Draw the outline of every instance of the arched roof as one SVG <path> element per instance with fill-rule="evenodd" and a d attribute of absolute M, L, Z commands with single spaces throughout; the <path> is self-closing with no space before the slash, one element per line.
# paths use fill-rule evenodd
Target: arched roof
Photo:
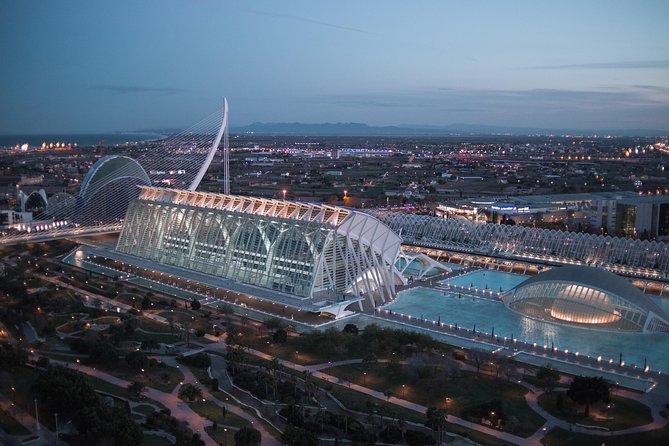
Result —
<path fill-rule="evenodd" d="M 79 195 L 84 202 L 88 201 L 102 187 L 120 178 L 134 178 L 138 179 L 145 184 L 151 184 L 150 179 L 145 171 L 139 163 L 133 159 L 125 156 L 110 155 L 102 158 L 95 163 L 84 178 Z"/>
<path fill-rule="evenodd" d="M 669 319 L 662 309 L 653 302 L 650 298 L 642 292 L 629 281 L 615 274 L 600 268 L 587 266 L 569 265 L 571 266 L 556 267 L 541 273 L 519 284 L 514 290 L 520 289 L 530 285 L 547 282 L 569 283 L 597 289 L 604 292 L 618 296 L 635 305 L 645 310 L 651 311 L 663 318 Z"/>
<path fill-rule="evenodd" d="M 22 209 L 25 211 L 37 207 L 41 208 L 43 211 L 48 205 L 48 200 L 44 189 L 40 189 L 39 191 L 33 191 L 28 195 L 24 195 L 24 199 L 22 205 Z"/>

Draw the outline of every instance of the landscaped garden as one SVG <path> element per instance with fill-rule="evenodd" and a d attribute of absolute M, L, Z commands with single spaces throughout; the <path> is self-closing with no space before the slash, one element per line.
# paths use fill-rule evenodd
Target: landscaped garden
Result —
<path fill-rule="evenodd" d="M 545 446 L 561 446 L 565 445 L 574 446 L 600 446 L 604 444 L 608 446 L 666 446 L 669 438 L 669 425 L 661 429 L 641 433 L 625 435 L 613 436 L 607 435 L 603 436 L 589 435 L 576 433 L 560 428 L 553 428 L 540 442 Z"/>
<path fill-rule="evenodd" d="M 382 392 L 387 395 L 405 399 L 429 407 L 440 407 L 445 409 L 451 414 L 477 422 L 483 422 L 492 426 L 499 425 L 502 429 L 520 436 L 529 436 L 542 426 L 545 420 L 528 406 L 524 396 L 528 390 L 518 384 L 501 379 L 460 370 L 445 371 L 438 363 L 430 363 L 427 357 L 423 361 L 413 360 L 414 364 L 386 363 L 370 363 L 354 364 L 326 369 L 324 372 L 354 383 Z"/>
<path fill-rule="evenodd" d="M 619 430 L 651 423 L 653 419 L 649 407 L 634 400 L 617 396 L 611 396 L 610 402 L 602 402 L 590 408 L 590 414 L 586 419 L 583 405 L 577 404 L 568 397 L 565 391 L 556 391 L 549 393 L 544 393 L 538 399 L 539 405 L 554 416 L 569 422 L 583 425 L 604 427 L 610 430 Z"/>

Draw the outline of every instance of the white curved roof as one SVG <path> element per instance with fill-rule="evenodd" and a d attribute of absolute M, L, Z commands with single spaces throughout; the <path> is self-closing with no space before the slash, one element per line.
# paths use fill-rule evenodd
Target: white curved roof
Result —
<path fill-rule="evenodd" d="M 626 279 L 600 268 L 585 266 L 569 265 L 571 266 L 556 267 L 541 273 L 519 284 L 515 289 L 520 289 L 526 286 L 544 282 L 570 283 L 598 289 L 605 292 L 618 296 L 635 305 L 646 310 L 651 311 L 665 319 L 669 319 L 662 309 L 658 306 L 646 295 Z"/>
<path fill-rule="evenodd" d="M 321 204 L 303 203 L 291 201 L 232 195 L 177 189 L 172 189 L 147 186 L 140 186 L 139 200 L 187 205 L 226 211 L 327 224 L 334 226 L 339 234 L 348 236 L 372 247 L 379 252 L 388 263 L 393 265 L 403 240 L 386 225 L 371 215 L 346 208 Z"/>

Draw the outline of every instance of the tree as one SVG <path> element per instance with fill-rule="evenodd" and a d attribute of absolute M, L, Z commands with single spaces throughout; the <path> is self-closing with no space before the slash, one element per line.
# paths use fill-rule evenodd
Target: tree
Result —
<path fill-rule="evenodd" d="M 82 444 L 115 444 L 132 446 L 139 445 L 142 439 L 142 431 L 138 424 L 133 422 L 124 408 L 112 407 L 103 404 L 84 375 L 72 369 L 61 367 L 51 367 L 41 372 L 35 384 L 35 389 L 40 400 L 59 413 L 72 418 L 73 424 L 82 436 Z"/>
<path fill-rule="evenodd" d="M 578 376 L 573 379 L 566 394 L 576 403 L 585 405 L 584 416 L 587 417 L 589 416 L 590 405 L 599 402 L 608 402 L 610 398 L 610 393 L 609 384 L 601 377 L 590 377 Z"/>
<path fill-rule="evenodd" d="M 283 329 L 278 329 L 273 335 L 273 341 L 274 343 L 283 344 L 287 342 L 287 332 Z"/>
<path fill-rule="evenodd" d="M 445 409 L 441 409 L 433 407 L 429 407 L 426 412 L 427 422 L 428 427 L 434 430 L 438 430 L 442 428 L 445 422 L 447 417 L 447 413 Z"/>
<path fill-rule="evenodd" d="M 490 361 L 494 359 L 490 353 L 481 350 L 473 349 L 469 353 L 469 357 L 476 367 L 476 372 L 477 376 L 479 375 L 481 366 Z"/>
<path fill-rule="evenodd" d="M 191 355 L 185 356 L 181 356 L 177 357 L 177 362 L 185 364 L 194 367 L 204 369 L 208 368 L 211 364 L 211 359 L 209 354 L 202 352 Z"/>
<path fill-rule="evenodd" d="M 187 383 L 182 385 L 178 392 L 178 397 L 185 401 L 193 401 L 197 399 L 202 399 L 202 392 L 199 387 L 189 383 Z"/>
<path fill-rule="evenodd" d="M 0 369 L 4 369 L 6 370 L 23 365 L 27 362 L 28 358 L 27 352 L 22 347 L 13 345 L 8 343 L 2 343 L 0 346 Z"/>
<path fill-rule="evenodd" d="M 236 446 L 259 446 L 261 443 L 261 435 L 259 431 L 255 429 L 247 427 L 242 427 L 235 433 L 234 438 Z"/>
<path fill-rule="evenodd" d="M 319 443 L 318 438 L 315 433 L 308 430 L 293 426 L 289 425 L 281 436 L 281 440 L 283 444 L 297 446 L 317 446 Z"/>
<path fill-rule="evenodd" d="M 140 382 L 134 381 L 132 383 L 128 385 L 127 389 L 129 394 L 135 399 L 139 399 L 146 390 L 146 388 L 144 384 Z"/>
<path fill-rule="evenodd" d="M 563 393 L 561 392 L 557 394 L 556 405 L 556 409 L 559 411 L 563 411 L 564 409 L 564 400 Z"/>
<path fill-rule="evenodd" d="M 125 358 L 126 362 L 129 366 L 135 370 L 138 370 L 148 368 L 149 364 L 149 359 L 146 354 L 140 351 L 133 351 L 128 353 Z"/>
<path fill-rule="evenodd" d="M 286 323 L 283 321 L 277 318 L 271 318 L 267 320 L 262 324 L 266 327 L 265 328 L 273 333 L 277 331 L 286 327 Z"/>
<path fill-rule="evenodd" d="M 380 436 L 383 442 L 391 444 L 396 444 L 401 442 L 403 437 L 403 431 L 398 426 L 392 425 L 388 425 L 380 432 Z"/>
<path fill-rule="evenodd" d="M 124 320 L 123 325 L 123 326 L 125 333 L 129 335 L 134 333 L 134 332 L 138 327 L 139 329 L 139 320 L 135 317 L 132 316 Z"/>
<path fill-rule="evenodd" d="M 160 348 L 160 343 L 154 339 L 147 339 L 141 342 L 141 349 L 143 350 L 147 350 L 150 352 L 154 350 L 156 350 Z"/>
<path fill-rule="evenodd" d="M 405 434 L 406 441 L 409 446 L 419 446 L 432 445 L 436 443 L 434 439 L 429 435 L 426 434 L 421 431 L 408 429 Z"/>
<path fill-rule="evenodd" d="M 111 342 L 103 338 L 99 338 L 92 342 L 89 347 L 89 361 L 91 362 L 103 364 L 110 364 L 117 361 L 118 357 L 117 350 Z"/>
<path fill-rule="evenodd" d="M 350 324 L 346 324 L 344 328 L 343 327 L 343 332 L 346 333 L 354 335 L 357 335 L 359 332 L 357 325 L 348 323 Z"/>
<path fill-rule="evenodd" d="M 147 295 L 144 296 L 141 303 L 141 308 L 144 310 L 148 310 L 153 304 L 152 300 L 150 298 L 148 292 Z"/>
<path fill-rule="evenodd" d="M 201 308 L 201 304 L 197 299 L 193 299 L 191 303 L 191 308 L 196 311 L 200 309 Z"/>
<path fill-rule="evenodd" d="M 549 393 L 552 392 L 559 382 L 560 378 L 560 373 L 549 365 L 539 368 L 536 374 L 536 377 L 539 383 L 544 390 Z"/>
<path fill-rule="evenodd" d="M 427 421 L 427 425 L 436 432 L 437 432 L 438 438 L 441 442 L 446 421 L 447 417 L 447 413 L 445 409 L 440 409 L 433 407 L 429 407 L 426 412 Z"/>

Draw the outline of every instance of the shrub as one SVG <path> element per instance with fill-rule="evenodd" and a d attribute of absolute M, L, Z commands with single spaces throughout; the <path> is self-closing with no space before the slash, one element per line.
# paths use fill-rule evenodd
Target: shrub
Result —
<path fill-rule="evenodd" d="M 415 430 L 406 430 L 406 441 L 409 446 L 419 446 L 432 445 L 436 444 L 435 439 L 431 436 L 426 434 L 421 431 Z"/>
<path fill-rule="evenodd" d="M 344 328 L 343 327 L 343 332 L 354 335 L 356 335 L 360 332 L 359 331 L 358 327 L 354 324 L 346 324 Z"/>
<path fill-rule="evenodd" d="M 176 359 L 180 363 L 190 366 L 203 369 L 210 367 L 211 363 L 211 357 L 206 353 L 198 353 L 193 355 L 185 356 L 181 356 Z"/>
<path fill-rule="evenodd" d="M 235 444 L 237 446 L 259 446 L 261 443 L 261 435 L 259 431 L 255 429 L 247 427 L 243 427 L 237 431 L 234 436 Z"/>
<path fill-rule="evenodd" d="M 393 425 L 388 425 L 385 429 L 381 431 L 380 436 L 382 441 L 386 443 L 392 444 L 396 444 L 402 442 L 403 433 L 401 429 L 397 426 Z"/>

